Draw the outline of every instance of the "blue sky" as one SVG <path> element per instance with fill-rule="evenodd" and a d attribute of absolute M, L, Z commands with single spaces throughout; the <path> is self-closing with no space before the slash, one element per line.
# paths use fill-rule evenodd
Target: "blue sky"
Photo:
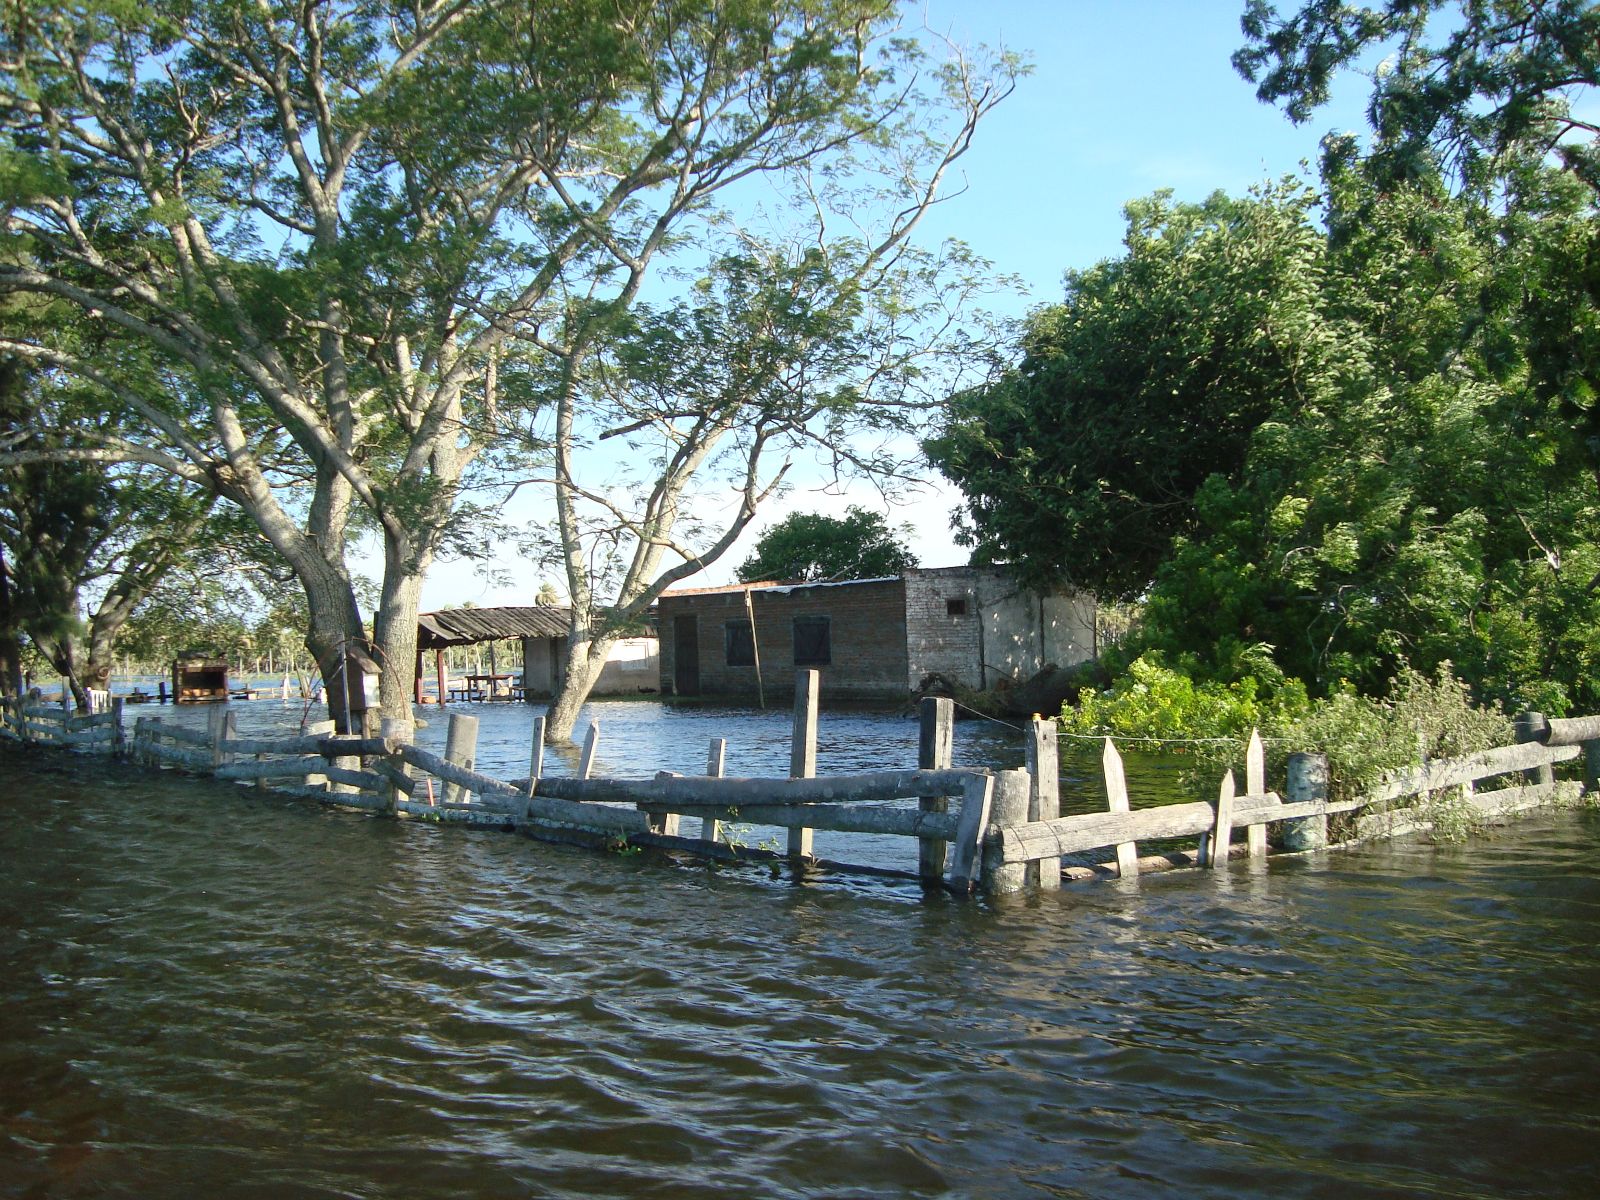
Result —
<path fill-rule="evenodd" d="M 1263 105 L 1231 66 L 1230 55 L 1242 42 L 1238 23 L 1244 0 L 1129 0 L 1119 3 L 1079 0 L 932 0 L 907 10 L 907 20 L 964 45 L 1000 45 L 1029 55 L 1034 71 L 982 127 L 949 190 L 960 190 L 928 217 L 924 240 L 958 237 L 1026 286 L 997 299 L 992 307 L 1012 316 L 1060 298 L 1062 273 L 1120 253 L 1124 203 L 1165 186 L 1181 199 L 1198 200 L 1218 189 L 1239 195 L 1256 183 L 1299 171 L 1302 160 L 1315 161 L 1319 139 L 1330 130 L 1363 130 L 1364 80 L 1353 78 L 1307 126 L 1293 127 L 1280 110 Z M 958 497 L 937 482 L 912 504 L 889 511 L 891 522 L 911 524 L 911 546 L 925 566 L 947 566 L 966 559 L 949 535 L 949 517 Z M 539 582 L 528 565 L 507 561 L 514 585 L 491 587 L 461 566 L 436 565 L 424 590 L 423 605 L 530 603 Z M 840 512 L 850 503 L 881 507 L 873 491 L 838 494 L 796 489 L 756 520 L 756 526 L 720 563 L 691 583 L 705 585 L 726 583 L 761 529 L 794 511 Z"/>

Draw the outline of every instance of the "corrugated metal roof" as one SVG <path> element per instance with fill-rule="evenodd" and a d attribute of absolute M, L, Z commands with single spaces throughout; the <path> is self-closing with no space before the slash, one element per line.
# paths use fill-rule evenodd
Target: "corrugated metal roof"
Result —
<path fill-rule="evenodd" d="M 565 606 L 527 606 L 450 609 L 418 614 L 418 648 L 425 649 L 526 637 L 564 637 L 570 633 L 570 609 Z"/>

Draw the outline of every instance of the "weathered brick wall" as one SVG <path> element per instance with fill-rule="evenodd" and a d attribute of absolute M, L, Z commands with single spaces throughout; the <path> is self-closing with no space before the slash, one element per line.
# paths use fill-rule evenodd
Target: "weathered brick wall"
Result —
<path fill-rule="evenodd" d="M 908 672 L 906 691 L 915 690 L 927 674 L 939 673 L 973 688 L 980 686 L 978 676 L 982 630 L 976 573 L 966 569 L 946 570 L 913 570 L 905 575 Z M 952 602 L 956 602 L 965 612 L 951 614 Z"/>
<path fill-rule="evenodd" d="M 904 700 L 907 690 L 905 585 L 898 579 L 831 585 L 757 589 L 752 592 L 762 682 L 768 704 L 785 705 L 792 700 L 795 678 L 793 623 L 795 616 L 824 616 L 830 620 L 831 663 L 820 666 L 822 700 Z M 677 675 L 676 630 L 679 616 L 693 616 L 697 622 L 700 696 L 754 699 L 757 693 L 756 667 L 726 665 L 724 624 L 747 620 L 743 591 L 735 590 L 662 597 L 658 605 L 660 640 L 660 676 L 663 693 L 674 694 Z"/>
<path fill-rule="evenodd" d="M 975 689 L 992 686 L 1001 678 L 1024 681 L 1050 663 L 1065 667 L 1094 657 L 1094 603 L 1091 597 L 1073 593 L 1045 596 L 1019 588 L 1003 571 L 990 568 L 954 567 L 911 571 L 907 573 L 908 687 L 914 689 L 928 673 L 938 672 Z M 951 601 L 964 602 L 964 613 L 951 613 Z"/>

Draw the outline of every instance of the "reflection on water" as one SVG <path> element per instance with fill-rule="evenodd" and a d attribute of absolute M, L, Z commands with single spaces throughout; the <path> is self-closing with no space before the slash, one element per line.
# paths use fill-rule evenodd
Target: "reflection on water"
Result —
<path fill-rule="evenodd" d="M 1095 885 L 1001 904 L 963 903 L 882 882 L 801 888 L 763 873 L 594 855 L 507 836 L 375 819 L 254 792 L 0 749 L 9 786 L 0 856 L 0 1195 L 45 1197 L 1488 1196 L 1591 1197 L 1600 1122 L 1599 818 L 1587 812 L 1534 819 L 1460 849 L 1402 843 L 1329 857 Z"/>

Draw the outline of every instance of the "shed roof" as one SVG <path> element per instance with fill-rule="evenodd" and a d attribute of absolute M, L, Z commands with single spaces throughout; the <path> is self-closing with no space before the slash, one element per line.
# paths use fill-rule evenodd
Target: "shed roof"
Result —
<path fill-rule="evenodd" d="M 524 606 L 450 609 L 418 614 L 418 649 L 422 650 L 524 637 L 564 637 L 570 633 L 570 609 L 565 606 Z"/>

